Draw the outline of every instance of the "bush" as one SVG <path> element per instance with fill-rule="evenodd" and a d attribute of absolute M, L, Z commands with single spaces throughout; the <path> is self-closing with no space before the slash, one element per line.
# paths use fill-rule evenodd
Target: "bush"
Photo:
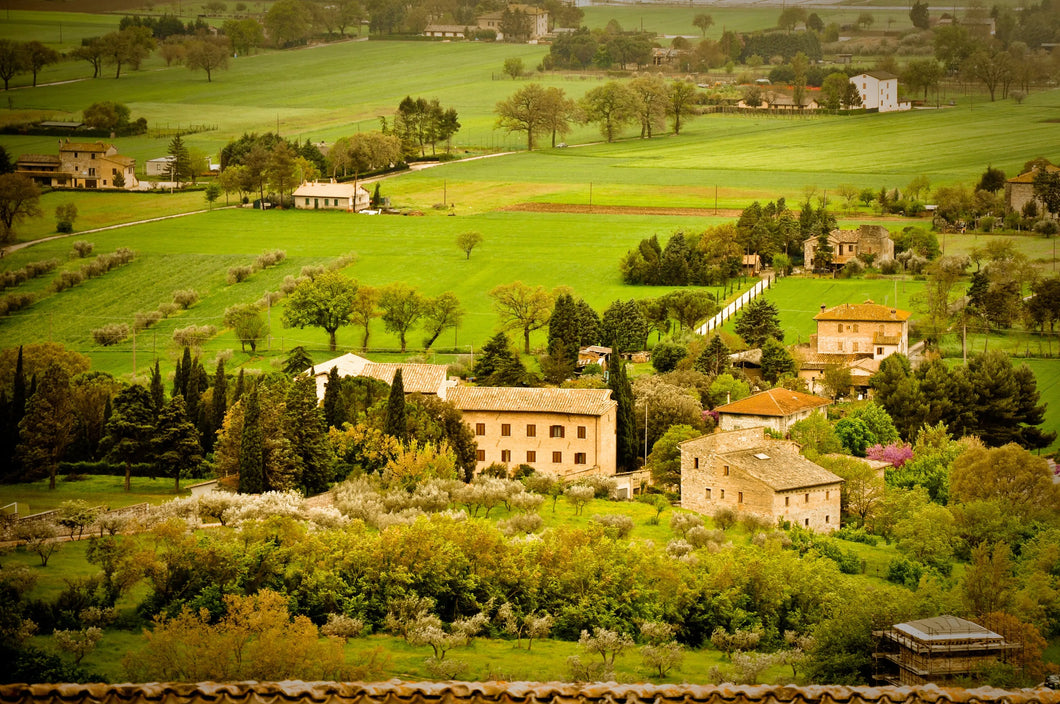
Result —
<path fill-rule="evenodd" d="M 199 301 L 199 294 L 193 289 L 186 289 L 182 290 L 177 290 L 173 292 L 173 303 L 186 310 Z"/>
<path fill-rule="evenodd" d="M 167 318 L 171 316 L 179 310 L 179 307 L 176 303 L 166 302 L 159 305 L 157 309 L 160 314 L 165 318 Z"/>
<path fill-rule="evenodd" d="M 540 529 L 543 524 L 543 520 L 540 514 L 536 513 L 520 513 L 510 517 L 509 519 L 499 522 L 498 527 L 505 536 L 511 537 L 533 533 Z"/>
<path fill-rule="evenodd" d="M 924 566 L 920 563 L 909 559 L 903 556 L 896 556 L 889 564 L 886 579 L 891 582 L 913 588 L 917 587 L 924 570 Z"/>
<path fill-rule="evenodd" d="M 888 259 L 880 263 L 880 272 L 885 275 L 893 275 L 898 273 L 901 267 L 898 261 L 894 259 Z"/>
<path fill-rule="evenodd" d="M 357 259 L 357 254 L 354 252 L 349 252 L 341 255 L 331 262 L 329 263 L 328 268 L 331 270 L 340 270 L 352 264 L 356 263 Z"/>
<path fill-rule="evenodd" d="M 847 279 L 860 275 L 864 272 L 864 267 L 860 261 L 856 259 L 850 259 L 837 274 L 838 278 Z"/>
<path fill-rule="evenodd" d="M 229 268 L 227 274 L 227 282 L 230 284 L 240 283 L 248 279 L 253 273 L 253 267 L 246 265 L 241 266 L 234 266 Z"/>
<path fill-rule="evenodd" d="M 658 344 L 653 348 L 651 361 L 653 367 L 657 372 L 662 373 L 673 371 L 677 366 L 679 362 L 687 356 L 689 350 L 684 346 L 669 342 L 663 342 Z"/>
<path fill-rule="evenodd" d="M 256 269 L 264 269 L 282 262 L 286 257 L 286 251 L 277 249 L 264 252 L 258 256 L 255 262 Z"/>
<path fill-rule="evenodd" d="M 713 518 L 715 525 L 722 530 L 727 530 L 733 526 L 737 520 L 737 514 L 731 509 L 720 509 L 714 514 Z"/>
<path fill-rule="evenodd" d="M 604 529 L 605 535 L 613 539 L 624 539 L 628 537 L 634 526 L 633 520 L 629 516 L 618 514 L 598 515 L 591 516 L 590 522 L 600 524 Z"/>
<path fill-rule="evenodd" d="M 1034 224 L 1033 229 L 1035 233 L 1040 234 L 1047 237 L 1056 235 L 1060 230 L 1060 226 L 1055 220 L 1042 220 Z"/>
<path fill-rule="evenodd" d="M 163 314 L 159 310 L 144 312 L 136 312 L 134 315 L 134 322 L 133 326 L 136 331 L 141 331 L 150 327 L 164 318 Z"/>
<path fill-rule="evenodd" d="M 27 263 L 22 269 L 11 270 L 0 273 L 0 291 L 20 284 L 30 279 L 38 277 L 55 269 L 60 262 L 56 259 L 50 259 Z"/>
<path fill-rule="evenodd" d="M 303 277 L 295 277 L 290 275 L 286 275 L 282 283 L 280 289 L 283 294 L 288 295 L 292 293 L 297 287 L 301 283 L 306 279 Z"/>
<path fill-rule="evenodd" d="M 703 520 L 699 515 L 692 513 L 675 513 L 671 517 L 670 522 L 670 526 L 675 535 L 683 538 L 692 528 L 703 528 Z"/>
<path fill-rule="evenodd" d="M 28 293 L 11 293 L 0 298 L 0 317 L 29 306 L 35 300 L 33 295 Z"/>
<path fill-rule="evenodd" d="M 353 638 L 357 638 L 364 634 L 365 626 L 363 619 L 350 617 L 343 614 L 330 613 L 327 618 L 327 623 L 321 627 L 320 633 L 325 636 L 334 636 L 346 639 Z"/>
<path fill-rule="evenodd" d="M 79 270 L 71 271 L 62 271 L 52 282 L 52 291 L 59 292 L 66 290 L 82 283 L 85 279 L 85 274 Z"/>
<path fill-rule="evenodd" d="M 267 292 L 257 301 L 256 305 L 261 308 L 269 308 L 275 306 L 278 302 L 282 300 L 285 294 L 280 291 L 273 291 L 271 292 Z"/>
<path fill-rule="evenodd" d="M 85 258 L 90 255 L 94 248 L 94 244 L 84 240 L 80 240 L 73 243 L 73 249 L 78 258 Z"/>
<path fill-rule="evenodd" d="M 181 347 L 199 347 L 208 339 L 216 334 L 217 330 L 215 326 L 209 325 L 197 326 L 193 324 L 184 328 L 174 330 L 172 338 L 175 343 Z"/>
<path fill-rule="evenodd" d="M 128 325 L 124 323 L 111 323 L 99 328 L 92 330 L 92 336 L 96 343 L 102 346 L 111 346 L 119 343 L 125 340 L 130 334 L 130 329 Z"/>
<path fill-rule="evenodd" d="M 322 274 L 328 269 L 322 265 L 304 265 L 300 271 L 300 276 L 304 278 L 313 279 Z"/>
<path fill-rule="evenodd" d="M 879 543 L 880 538 L 865 531 L 864 528 L 847 526 L 834 533 L 834 538 L 875 546 Z"/>

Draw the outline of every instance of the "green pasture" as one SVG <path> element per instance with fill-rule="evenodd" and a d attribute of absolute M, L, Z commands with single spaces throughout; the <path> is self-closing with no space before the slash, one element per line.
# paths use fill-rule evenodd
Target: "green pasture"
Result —
<path fill-rule="evenodd" d="M 104 506 L 113 509 L 141 503 L 157 504 L 173 498 L 173 480 L 164 478 L 133 478 L 130 492 L 124 492 L 124 476 L 90 475 L 78 481 L 70 481 L 63 477 L 58 478 L 55 490 L 49 490 L 47 479 L 26 483 L 0 484 L 0 506 L 17 502 L 21 516 L 58 509 L 63 502 L 73 500 L 84 500 L 94 506 Z"/>
<path fill-rule="evenodd" d="M 0 12 L 0 38 L 21 41 L 37 40 L 60 52 L 67 52 L 81 45 L 82 39 L 104 35 L 117 30 L 121 16 L 72 12 L 30 11 L 15 11 L 5 10 Z M 87 62 L 80 62 L 87 68 Z"/>

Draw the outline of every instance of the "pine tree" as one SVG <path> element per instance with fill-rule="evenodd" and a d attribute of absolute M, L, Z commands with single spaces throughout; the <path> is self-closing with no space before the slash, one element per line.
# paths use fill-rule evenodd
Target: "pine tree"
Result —
<path fill-rule="evenodd" d="M 558 354 L 569 360 L 572 364 L 576 363 L 579 348 L 577 311 L 573 297 L 569 294 L 563 294 L 557 297 L 548 325 L 548 349 L 550 354 L 554 355 Z"/>
<path fill-rule="evenodd" d="M 21 439 L 17 451 L 23 468 L 29 475 L 46 474 L 49 478 L 49 490 L 56 489 L 56 475 L 60 458 L 73 437 L 75 419 L 71 403 L 70 382 L 68 374 L 60 365 L 52 363 L 45 372 L 39 388 L 28 400 L 25 413 L 19 426 Z"/>
<path fill-rule="evenodd" d="M 168 172 L 169 180 L 176 182 L 179 186 L 180 182 L 190 179 L 192 172 L 192 167 L 190 154 L 179 133 L 171 141 L 169 145 L 169 154 L 172 158 L 168 165 Z"/>
<path fill-rule="evenodd" d="M 258 390 L 255 386 L 246 393 L 243 425 L 240 443 L 239 472 L 239 492 L 256 494 L 266 491 L 265 474 L 265 458 L 264 439 L 261 422 L 261 410 Z"/>
<path fill-rule="evenodd" d="M 159 362 L 156 360 L 152 373 L 150 385 L 150 392 L 153 402 L 153 406 L 156 414 L 160 413 L 165 403 L 163 382 Z"/>
<path fill-rule="evenodd" d="M 772 338 L 778 341 L 783 341 L 784 333 L 780 325 L 779 314 L 775 305 L 764 298 L 760 297 L 748 303 L 744 308 L 734 327 L 735 332 L 751 347 L 762 347 L 767 339 Z"/>
<path fill-rule="evenodd" d="M 341 428 L 346 421 L 345 407 L 342 400 L 342 391 L 343 381 L 338 372 L 337 367 L 333 367 L 329 373 L 325 388 L 325 392 L 323 400 L 323 410 L 326 423 L 328 427 Z"/>
<path fill-rule="evenodd" d="M 285 423 L 285 432 L 291 444 L 291 450 L 298 466 L 299 486 L 307 496 L 316 495 L 326 490 L 331 480 L 334 460 L 328 442 L 328 430 L 323 411 L 317 404 L 315 379 L 307 376 L 299 376 L 291 385 L 286 396 Z"/>
<path fill-rule="evenodd" d="M 203 458 L 198 431 L 188 417 L 185 403 L 183 397 L 175 396 L 160 412 L 156 429 L 150 440 L 150 450 L 158 471 L 163 475 L 171 473 L 175 480 L 174 491 L 179 493 L 181 472 L 193 470 L 199 466 Z"/>
<path fill-rule="evenodd" d="M 300 346 L 293 347 L 285 360 L 283 371 L 288 376 L 293 376 L 301 373 L 313 365 L 312 359 L 304 347 Z"/>
<path fill-rule="evenodd" d="M 767 338 L 762 346 L 761 369 L 763 378 L 774 385 L 784 374 L 794 374 L 796 370 L 796 365 L 792 356 L 782 343 L 772 338 Z"/>
<path fill-rule="evenodd" d="M 183 350 L 182 358 L 178 361 L 174 376 L 174 384 L 171 396 L 181 395 L 186 397 L 189 381 L 193 374 L 193 363 L 190 350 L 186 345 Z"/>
<path fill-rule="evenodd" d="M 620 350 L 614 349 L 612 355 L 612 363 L 610 368 L 609 385 L 612 391 L 612 398 L 617 402 L 616 417 L 616 446 L 617 454 L 616 461 L 619 471 L 632 471 L 636 469 L 638 447 L 634 414 L 634 402 L 632 388 L 626 373 L 624 360 L 622 360 Z"/>
<path fill-rule="evenodd" d="M 727 372 L 730 366 L 730 350 L 716 333 L 694 363 L 694 370 L 713 376 L 717 376 Z"/>
<path fill-rule="evenodd" d="M 578 335 L 578 346 L 583 347 L 600 344 L 601 332 L 601 319 L 594 309 L 582 299 L 578 299 L 575 304 Z"/>
<path fill-rule="evenodd" d="M 145 462 L 149 455 L 151 438 L 155 431 L 156 424 L 152 398 L 149 391 L 141 385 L 133 384 L 122 389 L 115 399 L 111 416 L 107 423 L 104 444 L 107 449 L 107 461 L 123 463 L 125 467 L 124 491 L 131 491 L 131 464 Z"/>
<path fill-rule="evenodd" d="M 404 443 L 407 439 L 407 431 L 405 401 L 405 395 L 403 385 L 402 373 L 399 368 L 395 372 L 387 404 L 386 412 L 385 433 L 394 437 Z"/>

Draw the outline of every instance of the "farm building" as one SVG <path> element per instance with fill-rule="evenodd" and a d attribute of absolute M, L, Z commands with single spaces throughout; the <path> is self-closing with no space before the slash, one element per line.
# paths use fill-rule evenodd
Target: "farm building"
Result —
<path fill-rule="evenodd" d="M 783 435 L 787 433 L 791 425 L 817 412 L 822 412 L 832 402 L 822 397 L 782 388 L 774 388 L 715 408 L 719 415 L 718 428 L 723 431 L 735 430 L 743 428 L 767 427 Z"/>
<path fill-rule="evenodd" d="M 145 162 L 145 175 L 149 177 L 164 178 L 170 175 L 171 164 L 175 161 L 175 157 L 171 156 L 164 156 L 151 159 Z"/>
<path fill-rule="evenodd" d="M 754 515 L 772 524 L 783 521 L 822 532 L 833 532 L 839 528 L 841 478 L 803 457 L 796 443 L 768 438 L 762 426 L 706 435 L 681 443 L 681 507 L 710 515 L 724 509 Z"/>
<path fill-rule="evenodd" d="M 875 225 L 862 225 L 856 230 L 834 230 L 829 233 L 828 241 L 832 248 L 832 260 L 830 266 L 839 269 L 851 260 L 863 255 L 870 255 L 875 263 L 886 261 L 894 258 L 894 243 L 886 227 Z M 810 269 L 814 268 L 814 261 L 818 242 L 817 238 L 809 237 L 804 244 L 804 252 L 805 268 Z"/>
<path fill-rule="evenodd" d="M 1040 214 L 1045 214 L 1044 203 L 1034 195 L 1034 181 L 1039 169 L 1035 168 L 1029 171 L 1007 180 L 1005 186 L 1005 200 L 1007 209 L 1012 212 L 1022 213 L 1028 203 L 1034 202 Z M 1046 165 L 1045 168 L 1048 173 L 1060 173 L 1060 167 Z"/>
<path fill-rule="evenodd" d="M 376 363 L 352 353 L 348 353 L 339 357 L 315 365 L 304 372 L 315 377 L 318 399 L 323 399 L 329 374 L 332 368 L 337 368 L 340 377 L 367 377 L 379 380 L 389 385 L 393 383 L 393 378 L 397 370 L 401 368 L 403 387 L 406 393 L 416 393 L 443 396 L 446 387 L 455 385 L 447 379 L 448 365 L 396 363 Z"/>
<path fill-rule="evenodd" d="M 585 347 L 579 349 L 577 364 L 579 369 L 591 364 L 596 364 L 600 366 L 601 370 L 607 371 L 611 355 L 613 351 L 610 347 L 593 345 Z"/>
<path fill-rule="evenodd" d="M 904 686 L 933 683 L 942 685 L 966 678 L 1004 658 L 1006 653 L 1020 647 L 1006 642 L 1002 636 L 974 622 L 948 615 L 897 624 L 888 629 L 872 633 L 878 644 L 873 656 L 876 668 L 875 678 L 883 683 Z"/>
<path fill-rule="evenodd" d="M 363 187 L 349 183 L 338 183 L 333 180 L 329 182 L 305 182 L 292 193 L 296 209 L 325 209 L 350 211 L 354 212 L 368 208 L 370 203 L 370 194 Z"/>
<path fill-rule="evenodd" d="M 526 16 L 529 22 L 529 39 L 534 42 L 548 34 L 549 13 L 544 9 L 530 5 L 513 3 L 508 5 L 506 10 L 500 10 L 488 12 L 477 17 L 476 22 L 479 29 L 496 31 L 496 40 L 501 41 L 505 39 L 502 29 L 505 11 L 512 14 L 521 13 Z"/>
<path fill-rule="evenodd" d="M 875 110 L 879 112 L 888 112 L 904 110 L 909 110 L 912 105 L 908 102 L 899 102 L 898 95 L 898 77 L 886 71 L 871 71 L 849 78 L 850 82 L 854 85 L 861 99 L 862 105 L 866 110 Z"/>
<path fill-rule="evenodd" d="M 424 36 L 440 38 L 457 39 L 464 39 L 469 31 L 467 27 L 462 25 L 428 24 L 423 33 Z"/>
<path fill-rule="evenodd" d="M 445 399 L 452 402 L 462 413 L 464 420 L 473 429 L 478 447 L 478 472 L 496 461 L 512 468 L 524 463 L 532 466 L 541 472 L 561 477 L 593 474 L 611 476 L 616 473 L 616 439 L 617 403 L 612 399 L 610 389 L 585 389 L 474 387 L 457 386 L 446 390 Z"/>
<path fill-rule="evenodd" d="M 135 189 L 138 184 L 135 174 L 135 159 L 120 155 L 113 145 L 101 142 L 71 142 L 67 139 L 59 144 L 59 156 L 31 154 L 22 154 L 16 162 L 16 170 L 42 185 L 63 188 L 92 189 Z"/>

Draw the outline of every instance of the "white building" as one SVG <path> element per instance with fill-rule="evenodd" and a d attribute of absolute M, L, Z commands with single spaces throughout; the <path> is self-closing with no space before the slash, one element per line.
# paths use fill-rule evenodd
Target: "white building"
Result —
<path fill-rule="evenodd" d="M 900 103 L 898 97 L 898 77 L 885 71 L 872 71 L 851 77 L 850 82 L 854 84 L 861 98 L 862 106 L 868 110 L 876 110 L 880 112 L 887 112 L 911 109 L 910 102 Z"/>
<path fill-rule="evenodd" d="M 329 182 L 305 182 L 292 193 L 296 209 L 328 209 L 350 211 L 354 212 L 368 208 L 370 201 L 370 193 L 360 186 L 349 183 L 338 183 L 333 180 Z"/>

